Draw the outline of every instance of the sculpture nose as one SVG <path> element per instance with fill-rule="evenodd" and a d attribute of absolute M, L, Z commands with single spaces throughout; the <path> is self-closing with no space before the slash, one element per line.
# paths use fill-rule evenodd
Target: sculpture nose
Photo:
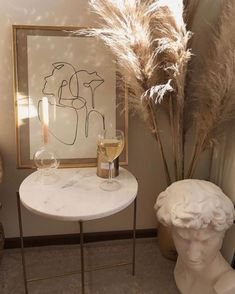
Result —
<path fill-rule="evenodd" d="M 201 245 L 200 247 L 200 242 L 192 241 L 191 241 L 189 245 L 189 247 L 187 251 L 187 254 L 190 261 L 195 262 L 199 262 L 201 260 L 202 252 Z"/>

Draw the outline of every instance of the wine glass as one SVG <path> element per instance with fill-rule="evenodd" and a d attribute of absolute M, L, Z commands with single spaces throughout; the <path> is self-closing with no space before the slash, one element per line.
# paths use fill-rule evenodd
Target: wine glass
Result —
<path fill-rule="evenodd" d="M 100 185 L 101 189 L 105 190 L 106 191 L 112 191 L 116 190 L 120 188 L 120 183 L 117 181 L 112 179 L 112 174 L 113 162 L 121 153 L 124 147 L 124 133 L 120 130 L 115 130 L 111 129 L 109 130 L 105 130 L 100 134 L 98 136 L 98 148 L 99 152 L 103 155 L 108 162 L 109 174 L 108 180 L 103 181 Z"/>

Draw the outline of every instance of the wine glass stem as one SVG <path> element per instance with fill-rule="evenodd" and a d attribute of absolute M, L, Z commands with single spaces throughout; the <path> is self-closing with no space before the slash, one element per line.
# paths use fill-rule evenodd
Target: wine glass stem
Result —
<path fill-rule="evenodd" d="M 112 181 L 112 162 L 109 162 L 109 175 L 108 182 L 111 183 Z"/>

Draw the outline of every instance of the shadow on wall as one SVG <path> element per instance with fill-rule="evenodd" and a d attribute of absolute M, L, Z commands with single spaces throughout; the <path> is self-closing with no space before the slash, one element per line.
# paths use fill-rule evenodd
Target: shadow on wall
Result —
<path fill-rule="evenodd" d="M 1 6 L 1 11 L 3 12 L 0 19 L 0 33 L 1 37 L 0 44 L 1 47 L 0 58 L 2 62 L 2 68 L 4 71 L 4 75 L 1 75 L 0 82 L 0 88 L 4 90 L 5 86 L 13 79 L 12 64 L 12 31 L 12 24 L 23 25 L 66 26 L 90 26 L 95 18 L 88 9 L 88 1 L 80 0 L 73 0 L 69 1 L 63 0 L 49 0 L 42 4 L 42 1 L 38 0 L 33 1 L 33 6 L 31 0 L 10 0 L 8 1 L 2 1 Z M 1 99 L 6 100 L 8 99 L 7 95 L 1 95 Z M 12 81 L 8 90 L 12 88 Z"/>

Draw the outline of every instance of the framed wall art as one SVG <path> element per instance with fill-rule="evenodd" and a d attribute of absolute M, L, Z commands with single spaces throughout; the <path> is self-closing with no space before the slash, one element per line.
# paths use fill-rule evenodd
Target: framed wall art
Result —
<path fill-rule="evenodd" d="M 97 150 L 97 135 L 104 128 L 123 129 L 125 136 L 125 147 L 120 159 L 121 164 L 128 164 L 128 119 L 127 92 L 121 83 L 116 72 L 116 65 L 111 54 L 102 42 L 93 37 L 75 33 L 82 28 L 70 27 L 58 27 L 13 25 L 14 80 L 17 150 L 18 168 L 34 168 L 33 157 L 34 153 L 42 146 L 42 105 L 43 97 L 47 97 L 48 102 L 49 130 L 48 146 L 54 151 L 59 159 L 62 167 L 92 166 L 96 164 Z"/>

